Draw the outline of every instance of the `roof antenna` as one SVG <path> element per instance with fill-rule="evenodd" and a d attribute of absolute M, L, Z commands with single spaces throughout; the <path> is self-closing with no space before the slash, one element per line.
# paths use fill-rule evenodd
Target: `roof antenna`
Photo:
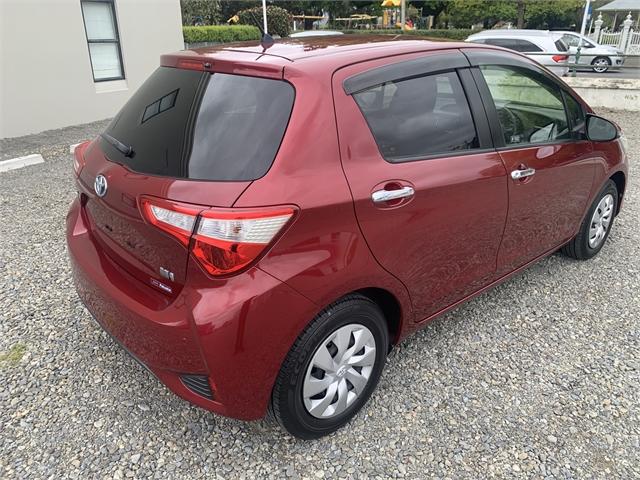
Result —
<path fill-rule="evenodd" d="M 248 12 L 250 15 L 253 21 L 262 34 L 261 39 L 261 45 L 264 51 L 272 46 L 275 42 L 273 38 L 267 33 L 266 11 L 265 1 L 263 1 L 263 25 L 257 20 L 253 12 L 251 11 Z"/>

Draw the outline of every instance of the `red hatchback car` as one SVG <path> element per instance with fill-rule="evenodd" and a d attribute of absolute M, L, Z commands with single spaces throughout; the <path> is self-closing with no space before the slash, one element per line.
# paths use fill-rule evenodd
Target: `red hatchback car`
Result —
<path fill-rule="evenodd" d="M 76 149 L 75 170 L 78 192 L 67 218 L 67 239 L 78 295 L 103 328 L 180 397 L 219 414 L 247 420 L 262 418 L 269 409 L 284 429 L 301 438 L 315 438 L 335 430 L 355 415 L 375 389 L 390 348 L 431 320 L 560 248 L 571 257 L 588 260 L 603 247 L 622 202 L 628 170 L 620 128 L 596 115 L 567 85 L 527 57 L 494 47 L 380 37 L 348 36 L 279 42 L 267 49 L 250 43 L 172 53 L 122 109 L 100 137 Z"/>

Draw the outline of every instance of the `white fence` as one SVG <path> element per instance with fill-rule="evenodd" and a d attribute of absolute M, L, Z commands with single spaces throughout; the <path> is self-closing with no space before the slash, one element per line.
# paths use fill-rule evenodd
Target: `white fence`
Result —
<path fill-rule="evenodd" d="M 640 32 L 633 32 L 632 30 L 630 37 L 625 53 L 632 55 L 640 55 Z"/>
<path fill-rule="evenodd" d="M 616 46 L 626 54 L 630 55 L 635 54 L 640 54 L 640 32 L 634 32 L 632 28 L 633 20 L 630 13 L 622 23 L 622 30 L 618 32 L 610 32 L 602 29 L 603 22 L 601 13 L 595 23 L 595 29 L 591 36 L 592 39 L 598 43 L 604 45 Z"/>
<path fill-rule="evenodd" d="M 623 32 L 610 32 L 602 31 L 599 39 L 596 39 L 596 42 L 602 45 L 617 46 L 620 44 L 620 40 Z"/>

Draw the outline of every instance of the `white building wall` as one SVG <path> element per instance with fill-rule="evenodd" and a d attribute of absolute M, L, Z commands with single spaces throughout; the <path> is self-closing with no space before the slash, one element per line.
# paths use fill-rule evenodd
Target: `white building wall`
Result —
<path fill-rule="evenodd" d="M 160 54 L 183 49 L 179 0 L 114 0 L 126 80 L 94 82 L 82 14 L 80 0 L 0 0 L 0 138 L 19 136 L 112 117 L 158 65 Z"/>

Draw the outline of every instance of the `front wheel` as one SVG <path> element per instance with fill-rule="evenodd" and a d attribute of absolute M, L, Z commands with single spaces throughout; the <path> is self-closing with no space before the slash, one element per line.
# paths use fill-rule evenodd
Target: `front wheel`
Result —
<path fill-rule="evenodd" d="M 274 386 L 271 402 L 271 411 L 278 423 L 294 436 L 304 439 L 318 438 L 334 431 L 349 422 L 366 402 L 378 383 L 386 358 L 389 342 L 388 330 L 383 314 L 377 305 L 367 298 L 359 295 L 349 295 L 328 307 L 316 317 L 294 344 L 283 364 Z"/>
<path fill-rule="evenodd" d="M 594 200 L 584 220 L 576 237 L 563 247 L 562 252 L 575 259 L 584 260 L 592 258 L 600 251 L 609 235 L 611 230 L 617 209 L 618 195 L 617 189 L 615 183 L 610 179 L 605 185 L 598 196 Z"/>
<path fill-rule="evenodd" d="M 591 63 L 593 71 L 597 73 L 604 73 L 610 68 L 612 63 L 610 59 L 606 57 L 597 57 Z"/>

